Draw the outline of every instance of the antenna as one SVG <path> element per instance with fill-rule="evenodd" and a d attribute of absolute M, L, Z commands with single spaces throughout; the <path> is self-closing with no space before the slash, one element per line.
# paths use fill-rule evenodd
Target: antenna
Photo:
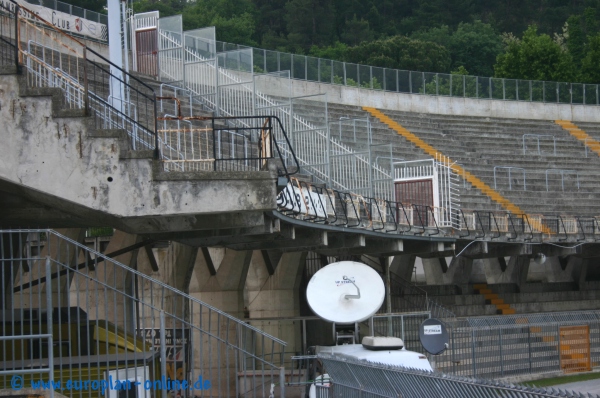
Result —
<path fill-rule="evenodd" d="M 445 326 L 439 319 L 431 318 L 426 320 L 421 324 L 419 333 L 420 341 L 425 350 L 431 354 L 438 355 L 444 352 L 448 348 L 449 336 Z"/>
<path fill-rule="evenodd" d="M 341 261 L 326 266 L 313 275 L 307 287 L 307 297 L 308 303 L 314 313 L 325 320 L 339 324 L 351 324 L 365 320 L 377 312 L 383 303 L 385 295 L 385 288 L 382 278 L 374 269 L 364 264 L 351 261 Z"/>

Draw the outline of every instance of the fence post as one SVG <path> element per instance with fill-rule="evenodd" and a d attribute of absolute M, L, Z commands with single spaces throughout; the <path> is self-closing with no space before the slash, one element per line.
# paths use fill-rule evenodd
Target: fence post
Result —
<path fill-rule="evenodd" d="M 279 379 L 280 389 L 280 397 L 283 398 L 285 397 L 285 369 L 286 368 L 282 367 L 280 369 Z"/>
<path fill-rule="evenodd" d="M 473 375 L 472 377 L 476 378 L 476 364 L 475 345 L 475 330 L 472 330 L 471 334 L 472 342 L 471 346 L 472 350 L 472 359 Z"/>
<path fill-rule="evenodd" d="M 531 342 L 531 330 L 529 326 L 528 329 L 528 351 L 529 361 L 529 365 L 530 375 L 532 371 L 532 361 Z"/>
<path fill-rule="evenodd" d="M 89 86 L 88 79 L 87 56 L 87 46 L 83 46 L 83 57 L 84 91 L 84 111 L 86 116 L 90 116 L 89 109 Z M 155 121 L 157 115 L 155 113 Z M 155 136 L 156 134 L 156 128 L 155 130 Z"/>
<path fill-rule="evenodd" d="M 47 318 L 48 332 L 46 333 L 52 334 L 53 326 L 53 312 L 52 289 L 52 279 L 51 260 L 50 256 L 46 256 L 45 268 L 46 276 L 46 282 Z M 48 350 L 49 370 L 48 379 L 49 381 L 53 381 L 54 376 L 53 371 L 54 367 L 53 354 L 53 339 L 51 335 L 49 339 Z M 50 398 L 54 398 L 54 389 L 50 387 Z"/>
<path fill-rule="evenodd" d="M 153 109 L 154 113 L 154 121 L 153 125 L 154 129 L 155 145 L 154 154 L 156 160 L 160 159 L 159 143 L 158 134 L 158 120 L 157 122 L 158 116 L 158 115 L 156 94 L 154 91 L 153 95 L 154 105 Z"/>
<path fill-rule="evenodd" d="M 161 378 L 160 376 L 161 382 L 166 379 L 167 372 L 166 363 L 166 336 L 165 315 L 164 310 L 160 310 L 160 350 L 161 372 Z M 166 386 L 162 386 L 161 393 L 162 398 L 167 398 L 167 391 Z"/>
<path fill-rule="evenodd" d="M 217 167 L 217 156 L 216 158 L 217 151 L 216 153 L 217 144 L 215 130 L 215 120 L 214 116 L 211 120 L 211 128 L 213 136 L 213 171 L 216 171 Z"/>
<path fill-rule="evenodd" d="M 502 337 L 502 328 L 499 328 L 498 333 L 499 331 L 499 339 L 500 357 L 501 373 L 502 377 L 504 376 L 503 365 L 503 353 L 502 348 L 503 344 Z"/>
<path fill-rule="evenodd" d="M 19 50 L 20 44 L 20 26 L 19 19 L 20 7 L 17 3 L 15 6 L 15 60 L 17 71 L 18 74 L 19 72 L 19 60 L 20 54 Z"/>

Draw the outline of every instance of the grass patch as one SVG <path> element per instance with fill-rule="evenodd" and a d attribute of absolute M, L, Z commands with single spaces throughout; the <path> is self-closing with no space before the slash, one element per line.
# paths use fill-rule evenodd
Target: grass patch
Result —
<path fill-rule="evenodd" d="M 521 383 L 520 384 L 528 386 L 546 387 L 551 386 L 575 382 L 591 380 L 598 379 L 600 378 L 600 372 L 596 372 L 592 373 L 579 374 L 570 376 L 563 376 L 551 378 L 535 380 Z"/>

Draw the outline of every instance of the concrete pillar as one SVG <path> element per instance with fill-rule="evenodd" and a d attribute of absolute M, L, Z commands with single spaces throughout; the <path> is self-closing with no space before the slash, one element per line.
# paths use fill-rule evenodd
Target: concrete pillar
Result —
<path fill-rule="evenodd" d="M 574 262 L 568 262 L 564 270 L 557 255 L 552 257 L 547 257 L 545 263 L 538 265 L 543 268 L 544 275 L 543 282 L 569 282 L 573 281 L 573 270 Z"/>
<path fill-rule="evenodd" d="M 212 381 L 213 388 L 206 392 L 207 396 L 226 396 L 225 389 L 235 392 L 235 381 L 238 376 L 235 366 L 237 352 L 226 348 L 222 341 L 227 341 L 235 345 L 241 344 L 250 352 L 257 348 L 252 333 L 241 334 L 242 328 L 218 313 L 194 302 L 190 311 L 194 325 L 209 333 L 201 333 L 196 329 L 192 337 L 192 353 L 194 360 L 194 373 Z M 244 300 L 243 291 L 253 251 L 235 251 L 230 249 L 216 248 L 201 248 L 197 253 L 189 286 L 189 294 L 210 305 L 237 318 L 244 318 Z"/>
<path fill-rule="evenodd" d="M 175 242 L 171 242 L 168 246 L 155 248 L 147 247 L 140 249 L 137 258 L 137 269 L 138 271 L 185 293 L 189 292 L 189 286 L 191 281 L 198 252 L 198 248 Z M 166 290 L 161 296 L 165 301 L 157 304 L 155 296 L 154 298 L 153 305 L 157 305 L 166 312 L 186 320 L 189 319 L 189 304 L 186 299 L 182 301 L 179 294 L 173 294 L 170 290 Z M 141 298 L 150 303 L 150 299 L 149 295 L 153 294 L 156 296 L 158 292 L 152 292 L 147 287 L 142 289 L 138 286 Z"/>
<path fill-rule="evenodd" d="M 444 285 L 444 274 L 445 270 L 443 270 L 438 258 L 422 258 L 422 261 L 426 282 L 427 285 Z"/>
<path fill-rule="evenodd" d="M 210 248 L 205 252 L 209 253 L 208 257 L 201 251 L 197 254 L 189 289 L 189 294 L 237 318 L 244 318 L 244 306 L 243 291 L 253 251 L 236 251 L 229 249 Z"/>
<path fill-rule="evenodd" d="M 395 274 L 401 277 L 405 280 L 411 282 L 413 272 L 415 265 L 416 256 L 412 254 L 406 254 L 404 255 L 398 255 L 393 257 L 390 264 L 390 271 Z"/>
<path fill-rule="evenodd" d="M 447 265 L 445 258 L 423 258 L 422 261 L 426 279 L 428 285 L 461 284 L 469 283 L 472 277 L 473 259 L 461 256 L 459 257 L 453 257 L 449 265 Z"/>
<path fill-rule="evenodd" d="M 567 260 L 571 268 L 572 275 L 573 281 L 575 281 L 580 291 L 586 288 L 586 282 L 588 267 L 591 259 L 584 259 L 573 256 L 569 256 Z"/>
<path fill-rule="evenodd" d="M 55 307 L 66 307 L 70 305 L 69 295 L 70 283 L 74 273 L 70 272 L 51 279 L 52 293 L 52 302 L 47 304 L 46 293 L 46 256 L 53 260 L 51 264 L 51 273 L 57 275 L 60 271 L 64 271 L 70 268 L 75 268 L 80 258 L 80 251 L 76 246 L 61 239 L 52 234 L 48 234 L 45 241 L 39 243 L 40 252 L 34 255 L 41 260 L 29 262 L 29 272 L 19 273 L 15 276 L 15 286 L 32 283 L 36 283 L 36 285 L 16 292 L 13 296 L 13 300 L 20 308 L 44 308 L 48 305 Z M 85 230 L 77 228 L 55 230 L 60 234 L 77 242 L 83 242 Z M 43 277 L 45 282 L 39 283 Z"/>
<path fill-rule="evenodd" d="M 300 316 L 299 295 L 299 289 L 307 253 L 305 252 L 284 253 L 275 268 L 273 275 L 269 275 L 265 266 L 264 261 L 257 251 L 253 257 L 246 286 L 248 293 L 250 318 L 285 317 Z"/>
<path fill-rule="evenodd" d="M 504 273 L 504 279 L 501 279 L 506 283 L 516 283 L 519 287 L 525 284 L 527 280 L 527 277 L 531 260 L 529 256 L 523 256 L 515 255 L 510 257 L 507 267 L 506 271 Z"/>
<path fill-rule="evenodd" d="M 446 284 L 453 284 L 457 285 L 470 283 L 472 279 L 473 268 L 473 264 L 474 260 L 467 257 L 460 256 L 458 257 L 453 257 L 450 263 L 446 278 Z"/>
<path fill-rule="evenodd" d="M 24 271 L 18 272 L 21 265 L 21 260 L 15 260 L 22 257 L 24 246 L 27 235 L 19 233 L 3 233 L 1 242 L 0 265 L 2 269 L 0 290 L 1 288 L 0 305 L 0 309 L 9 309 L 13 308 L 13 292 L 15 281 Z"/>
<path fill-rule="evenodd" d="M 272 275 L 270 276 L 263 258 L 259 252 L 255 252 L 246 283 L 248 306 L 250 318 L 286 318 L 300 316 L 300 294 L 306 294 L 299 291 L 307 254 L 303 252 L 283 253 Z M 284 341 L 288 344 L 286 351 L 300 353 L 302 352 L 302 323 L 298 321 L 251 321 L 252 325 Z"/>
<path fill-rule="evenodd" d="M 90 278 L 79 275 L 75 275 L 70 286 L 70 306 L 79 306 L 88 312 L 88 318 L 106 320 L 124 328 L 132 334 L 134 330 L 135 318 L 132 296 L 134 296 L 134 281 L 130 272 L 126 271 L 120 264 L 133 268 L 136 266 L 137 250 L 133 250 L 115 257 L 111 261 L 89 262 L 95 268 L 89 269 L 80 269 L 81 273 L 88 274 Z M 138 242 L 138 236 L 116 230 L 111 238 L 106 250 L 107 254 L 133 245 Z M 81 262 L 86 261 L 82 257 Z"/>

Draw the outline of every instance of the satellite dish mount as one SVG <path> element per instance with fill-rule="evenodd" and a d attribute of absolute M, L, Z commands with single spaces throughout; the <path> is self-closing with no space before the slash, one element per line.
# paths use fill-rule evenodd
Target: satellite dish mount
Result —
<path fill-rule="evenodd" d="M 345 275 L 343 276 L 343 280 L 347 281 L 354 285 L 354 286 L 357 290 L 357 294 L 355 295 L 347 294 L 345 295 L 345 299 L 359 299 L 361 298 L 360 291 L 359 287 L 349 278 Z"/>

